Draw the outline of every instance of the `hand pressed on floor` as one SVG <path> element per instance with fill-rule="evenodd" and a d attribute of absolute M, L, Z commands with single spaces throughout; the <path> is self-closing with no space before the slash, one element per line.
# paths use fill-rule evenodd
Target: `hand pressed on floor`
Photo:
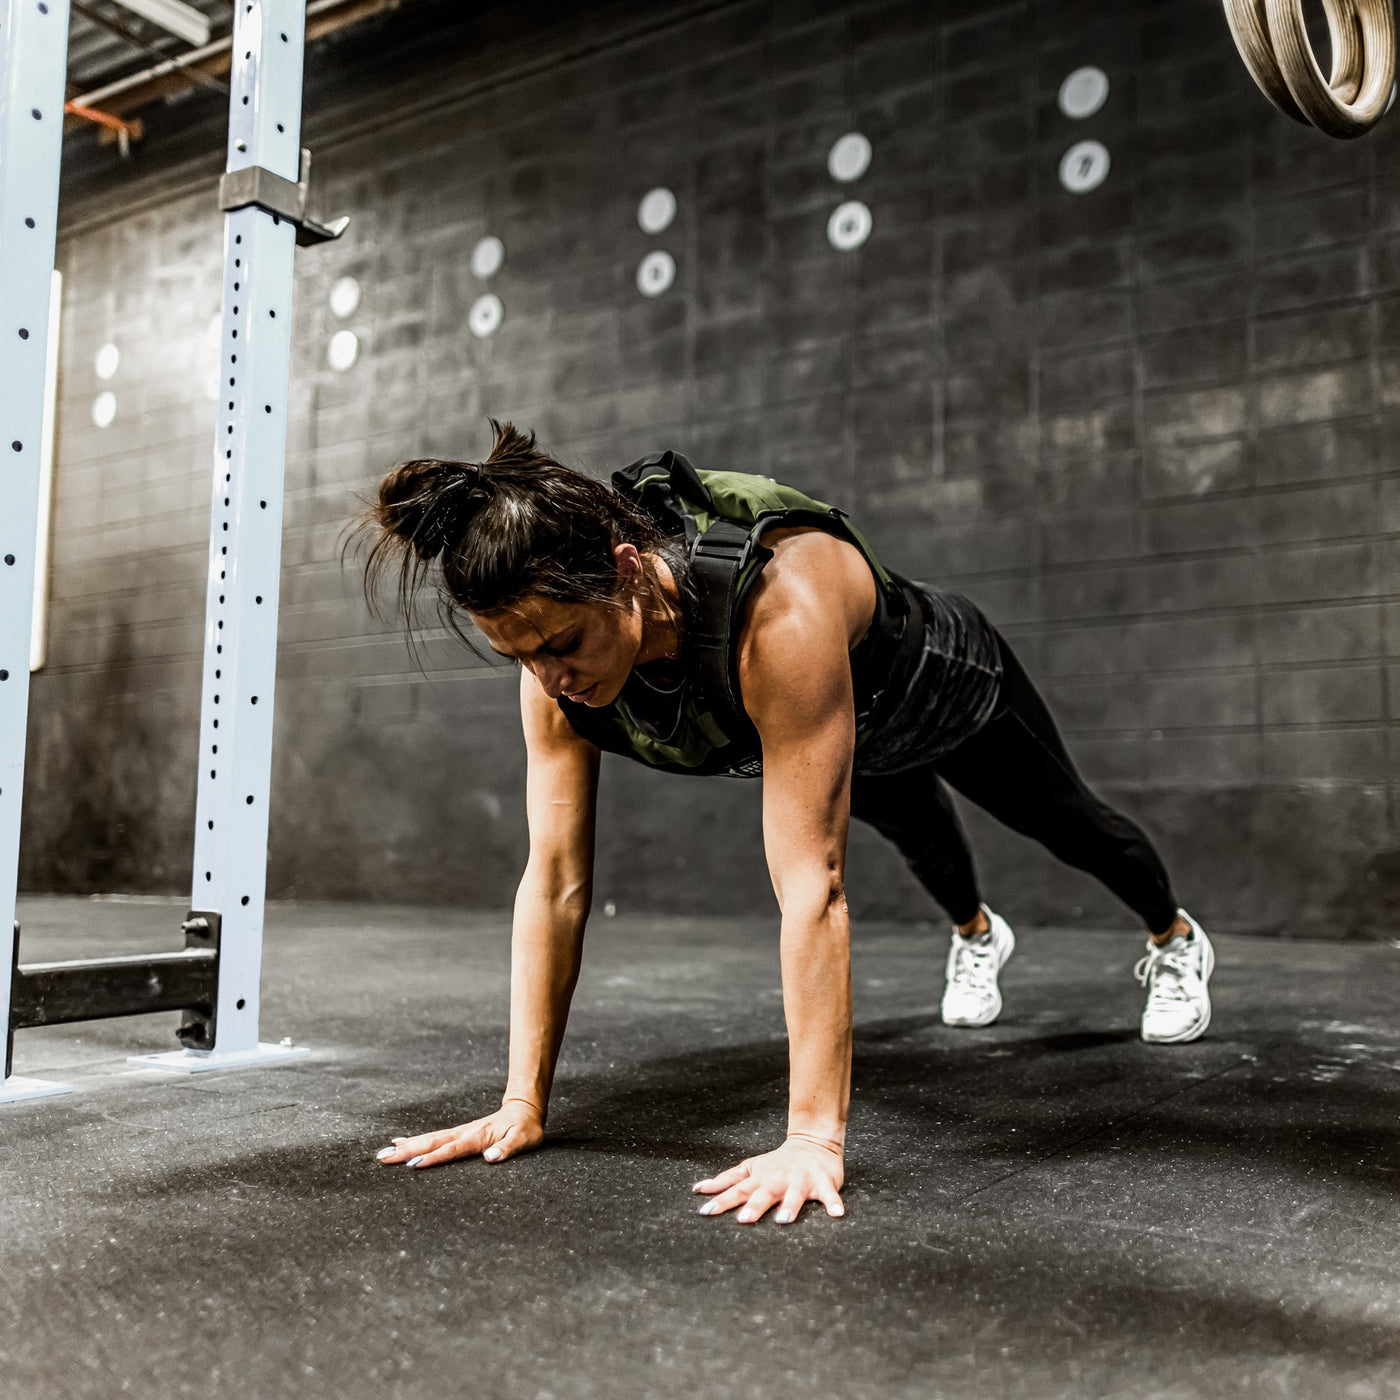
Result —
<path fill-rule="evenodd" d="M 844 1180 L 843 1152 L 837 1146 L 791 1134 L 779 1149 L 746 1160 L 716 1177 L 696 1183 L 693 1191 L 715 1197 L 699 1209 L 702 1214 L 717 1215 L 739 1206 L 736 1221 L 747 1224 L 756 1222 L 775 1204 L 780 1206 L 774 1220 L 780 1224 L 794 1223 L 807 1200 L 818 1200 L 834 1218 L 845 1214 L 839 1192 Z"/>
<path fill-rule="evenodd" d="M 539 1145 L 544 1135 L 543 1124 L 536 1110 L 525 1105 L 508 1104 L 492 1114 L 452 1128 L 411 1137 L 393 1139 L 393 1146 L 378 1153 L 379 1160 L 387 1165 L 406 1163 L 415 1169 L 440 1165 L 458 1159 L 481 1155 L 488 1161 L 497 1162 Z"/>

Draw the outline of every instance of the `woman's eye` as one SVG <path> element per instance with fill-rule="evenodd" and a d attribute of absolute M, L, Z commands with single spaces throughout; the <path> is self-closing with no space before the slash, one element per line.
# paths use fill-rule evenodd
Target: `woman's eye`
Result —
<path fill-rule="evenodd" d="M 576 637 L 554 651 L 554 655 L 563 656 L 568 655 L 577 650 L 580 643 L 580 638 Z"/>

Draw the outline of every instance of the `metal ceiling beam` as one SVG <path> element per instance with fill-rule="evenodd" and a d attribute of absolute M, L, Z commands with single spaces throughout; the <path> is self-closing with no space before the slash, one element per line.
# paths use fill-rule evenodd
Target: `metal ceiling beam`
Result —
<path fill-rule="evenodd" d="M 97 107 L 116 114 L 132 111 L 169 93 L 187 88 L 194 72 L 210 76 L 221 76 L 229 71 L 232 39 L 230 35 L 126 77 L 74 96 L 73 100 L 84 106 Z M 410 0 L 311 0 L 306 9 L 306 41 L 310 41 L 378 14 L 399 8 Z"/>
<path fill-rule="evenodd" d="M 209 43 L 211 29 L 210 20 L 202 13 L 182 0 L 115 0 L 119 5 L 192 45 L 198 47 Z"/>

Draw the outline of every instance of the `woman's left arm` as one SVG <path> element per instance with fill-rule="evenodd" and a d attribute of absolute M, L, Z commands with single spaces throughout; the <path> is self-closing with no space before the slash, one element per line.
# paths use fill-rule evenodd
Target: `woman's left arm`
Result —
<path fill-rule="evenodd" d="M 792 570 L 754 602 L 740 652 L 740 677 L 745 707 L 763 739 L 763 836 L 772 882 L 781 910 L 781 966 L 790 1058 L 788 1137 L 779 1149 L 748 1160 L 695 1188 L 714 1197 L 702 1211 L 716 1215 L 738 1206 L 738 1221 L 749 1224 L 777 1204 L 777 1222 L 792 1223 L 807 1200 L 819 1200 L 831 1215 L 842 1215 L 844 1144 L 850 1085 L 852 1011 L 850 980 L 849 921 L 844 885 L 855 723 L 849 654 L 850 622 L 846 609 L 832 606 L 832 574 L 822 581 L 805 570 Z"/>

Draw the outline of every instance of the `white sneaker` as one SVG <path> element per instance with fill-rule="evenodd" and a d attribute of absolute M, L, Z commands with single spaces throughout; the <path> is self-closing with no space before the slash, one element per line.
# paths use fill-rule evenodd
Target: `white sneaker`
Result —
<path fill-rule="evenodd" d="M 1190 937 L 1177 936 L 1161 947 L 1148 942 L 1148 955 L 1139 961 L 1134 970 L 1136 979 L 1148 988 L 1148 997 L 1141 1024 L 1141 1039 L 1154 1043 L 1184 1043 L 1200 1038 L 1211 1021 L 1211 1004 L 1207 985 L 1214 966 L 1213 948 L 1204 930 L 1182 909 L 1176 912 L 1191 926 Z"/>
<path fill-rule="evenodd" d="M 1002 999 L 998 985 L 998 973 L 1016 947 L 1014 934 L 1005 920 L 982 904 L 991 927 L 989 931 L 975 937 L 965 937 L 954 928 L 946 968 L 946 984 L 941 1007 L 942 1021 L 949 1026 L 982 1027 L 994 1021 L 1002 1009 Z"/>

